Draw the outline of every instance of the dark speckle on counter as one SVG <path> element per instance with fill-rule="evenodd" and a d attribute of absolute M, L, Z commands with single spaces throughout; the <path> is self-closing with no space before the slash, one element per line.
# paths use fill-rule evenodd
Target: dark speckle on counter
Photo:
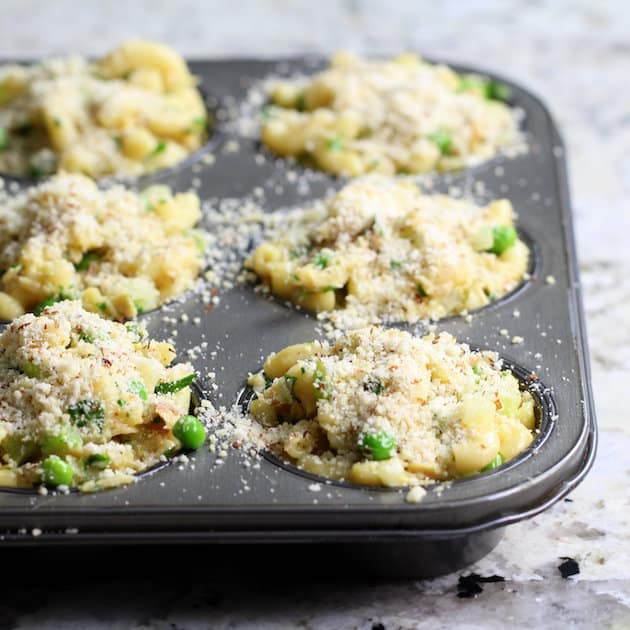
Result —
<path fill-rule="evenodd" d="M 485 577 L 475 573 L 471 573 L 471 574 L 459 577 L 457 588 L 457 597 L 462 598 L 472 598 L 483 592 L 483 588 L 479 584 L 484 583 L 505 582 L 505 578 L 503 576 L 493 575 Z"/>
<path fill-rule="evenodd" d="M 578 562 L 572 558 L 568 557 L 561 557 L 559 558 L 564 561 L 558 566 L 561 576 L 566 579 L 572 576 L 580 573 L 580 568 Z"/>

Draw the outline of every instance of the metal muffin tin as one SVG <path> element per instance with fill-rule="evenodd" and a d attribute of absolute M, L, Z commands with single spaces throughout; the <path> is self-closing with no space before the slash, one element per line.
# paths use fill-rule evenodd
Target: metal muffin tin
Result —
<path fill-rule="evenodd" d="M 0 491 L 0 538 L 5 544 L 242 543 L 337 543 L 334 554 L 350 558 L 354 566 L 403 575 L 428 576 L 454 570 L 485 555 L 499 540 L 504 526 L 539 513 L 564 496 L 581 481 L 594 459 L 596 432 L 563 144 L 547 109 L 533 94 L 501 77 L 493 77 L 512 87 L 512 104 L 525 111 L 524 124 L 530 151 L 509 159 L 501 156 L 467 171 L 418 179 L 432 182 L 433 190 L 446 192 L 454 188 L 479 193 L 486 199 L 510 197 L 519 215 L 518 226 L 535 252 L 534 274 L 523 288 L 475 313 L 471 321 L 455 316 L 436 323 L 437 331 L 444 330 L 478 348 L 498 351 L 524 383 L 532 385 L 542 413 L 540 434 L 531 449 L 497 471 L 429 488 L 427 496 L 418 505 L 405 502 L 405 491 L 358 487 L 316 479 L 265 457 L 253 458 L 232 448 L 222 457 L 204 447 L 191 455 L 191 464 L 172 463 L 140 478 L 137 484 L 93 494 L 42 495 Z M 189 160 L 177 168 L 140 178 L 132 184 L 139 188 L 153 182 L 167 183 L 177 190 L 195 188 L 202 199 L 251 197 L 256 188 L 265 190 L 256 200 L 269 212 L 323 196 L 345 184 L 345 179 L 308 171 L 269 156 L 257 141 L 236 136 L 230 112 L 244 99 L 250 84 L 271 74 L 314 71 L 323 65 L 321 58 L 277 61 L 239 60 L 192 62 L 192 70 L 200 77 L 216 119 L 213 137 L 204 152 L 213 151 L 215 163 Z M 289 344 L 317 338 L 321 321 L 255 291 L 251 285 L 236 284 L 232 289 L 218 288 L 220 302 L 211 311 L 196 293 L 142 317 L 152 337 L 167 338 L 176 330 L 178 359 L 185 360 L 187 350 L 205 341 L 208 347 L 192 361 L 201 376 L 197 384 L 215 405 L 232 406 L 242 394 L 248 372 L 259 369 L 265 356 Z M 399 326 L 421 334 L 424 326 Z M 217 373 L 213 383 L 205 377 L 211 371 Z M 299 184 L 287 172 L 298 173 Z M 524 343 L 511 343 L 518 335 Z"/>

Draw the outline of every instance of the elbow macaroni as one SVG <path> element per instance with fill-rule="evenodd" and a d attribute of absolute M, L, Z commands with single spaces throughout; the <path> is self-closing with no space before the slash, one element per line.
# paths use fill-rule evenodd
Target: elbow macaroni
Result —
<path fill-rule="evenodd" d="M 285 216 L 269 230 L 268 237 L 245 262 L 246 268 L 253 270 L 275 295 L 312 311 L 324 311 L 334 322 L 353 327 L 379 321 L 404 321 L 412 323 L 425 318 L 435 319 L 479 308 L 505 295 L 517 286 L 527 272 L 529 255 L 527 246 L 517 238 L 499 254 L 492 252 L 494 228 L 514 230 L 515 213 L 509 200 L 501 199 L 482 207 L 442 195 L 423 195 L 413 184 L 371 175 L 354 181 L 314 210 L 298 211 Z"/>
<path fill-rule="evenodd" d="M 44 175 L 60 171 L 77 172 L 96 177 L 111 175 L 138 175 L 174 165 L 199 148 L 206 138 L 208 122 L 205 105 L 184 60 L 171 48 L 154 42 L 134 40 L 125 43 L 100 60 L 90 63 L 80 58 L 53 59 L 27 66 L 9 65 L 0 68 L 0 171 L 16 175 Z"/>
<path fill-rule="evenodd" d="M 341 52 L 333 57 L 330 68 L 310 78 L 276 83 L 271 92 L 272 105 L 266 110 L 261 132 L 263 142 L 278 155 L 304 158 L 306 162 L 331 173 L 355 176 L 370 172 L 386 174 L 454 170 L 487 160 L 504 148 L 516 145 L 519 135 L 516 114 L 499 98 L 504 98 L 507 88 L 476 75 L 460 75 L 446 66 L 430 64 L 409 53 L 387 61 L 367 61 Z"/>
<path fill-rule="evenodd" d="M 332 345 L 313 343 L 290 346 L 266 359 L 263 371 L 250 377 L 249 384 L 257 394 L 248 411 L 262 425 L 267 447 L 279 457 L 311 473 L 334 479 L 345 479 L 359 484 L 389 486 L 415 485 L 434 480 L 446 480 L 478 473 L 487 467 L 514 458 L 530 445 L 536 428 L 535 402 L 530 393 L 521 389 L 518 381 L 508 370 L 502 370 L 500 361 L 494 352 L 474 352 L 447 333 L 418 338 L 406 332 L 372 327 L 345 333 Z M 386 436 L 391 445 L 386 449 L 371 441 Z"/>
<path fill-rule="evenodd" d="M 93 181 L 81 175 L 58 175 L 0 205 L 0 320 L 11 320 L 27 311 L 39 310 L 47 303 L 70 298 L 80 299 L 86 309 L 113 319 L 131 319 L 141 312 L 153 309 L 191 287 L 203 266 L 204 234 L 194 228 L 201 216 L 198 197 L 192 193 L 173 194 L 167 186 L 154 185 L 137 195 L 119 186 L 102 192 Z"/>
<path fill-rule="evenodd" d="M 125 325 L 107 321 L 83 310 L 78 302 L 64 302 L 45 310 L 41 316 L 25 315 L 9 325 L 0 338 L 0 485 L 28 487 L 43 481 L 42 461 L 52 455 L 62 458 L 73 472 L 73 484 L 86 492 L 124 484 L 134 480 L 133 475 L 158 463 L 163 457 L 179 450 L 180 444 L 171 431 L 180 417 L 189 413 L 191 390 L 186 386 L 173 393 L 154 393 L 156 383 L 174 382 L 192 373 L 192 365 L 184 363 L 169 367 L 176 353 L 170 344 L 148 339 L 144 328 L 134 324 Z"/>

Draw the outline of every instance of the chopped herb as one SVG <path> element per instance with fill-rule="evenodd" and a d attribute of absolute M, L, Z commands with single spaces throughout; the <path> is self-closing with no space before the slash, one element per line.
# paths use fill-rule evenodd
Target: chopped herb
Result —
<path fill-rule="evenodd" d="M 179 391 L 184 388 L 189 386 L 194 380 L 196 375 L 193 373 L 173 382 L 167 382 L 159 383 L 155 386 L 155 390 L 154 390 L 156 394 L 171 394 Z"/>
<path fill-rule="evenodd" d="M 402 267 L 402 262 L 395 260 L 391 260 L 390 263 L 390 269 L 393 270 L 400 270 Z"/>
<path fill-rule="evenodd" d="M 101 302 L 97 304 L 97 307 L 102 311 L 106 311 L 107 309 L 107 303 L 105 302 Z"/>
<path fill-rule="evenodd" d="M 450 131 L 444 129 L 440 129 L 426 136 L 428 139 L 433 142 L 437 145 L 442 155 L 447 155 L 451 153 L 452 149 L 452 137 Z"/>
<path fill-rule="evenodd" d="M 122 146 L 122 136 L 117 134 L 112 136 L 112 140 L 113 140 L 116 146 L 116 147 L 120 149 Z"/>
<path fill-rule="evenodd" d="M 149 153 L 148 158 L 150 158 L 158 155 L 162 153 L 166 150 L 167 146 L 167 143 L 163 140 L 158 140 L 157 144 L 153 150 Z"/>
<path fill-rule="evenodd" d="M 379 395 L 384 391 L 385 387 L 382 383 L 379 378 L 368 378 L 363 384 L 363 388 L 365 391 L 369 391 L 377 395 Z"/>
<path fill-rule="evenodd" d="M 267 374 L 263 372 L 263 376 L 265 383 L 265 389 L 268 389 L 273 383 L 273 379 L 267 376 Z"/>
<path fill-rule="evenodd" d="M 78 427 L 84 427 L 91 423 L 95 424 L 102 429 L 105 413 L 103 405 L 101 401 L 88 399 L 84 399 L 68 407 L 67 412 Z"/>
<path fill-rule="evenodd" d="M 322 270 L 327 268 L 329 266 L 330 262 L 329 258 L 325 254 L 321 253 L 314 259 L 313 264 L 316 266 L 322 269 Z"/>
<path fill-rule="evenodd" d="M 145 334 L 144 330 L 140 328 L 137 322 L 126 322 L 125 326 L 129 334 L 134 338 L 134 342 L 138 343 L 144 338 Z"/>
<path fill-rule="evenodd" d="M 129 383 L 128 388 L 130 392 L 135 394 L 139 396 L 143 401 L 147 401 L 147 392 L 144 383 L 138 380 L 134 380 Z"/>
<path fill-rule="evenodd" d="M 422 284 L 418 283 L 416 287 L 416 292 L 418 296 L 423 298 L 428 297 L 428 294 L 424 288 Z"/>
<path fill-rule="evenodd" d="M 298 111 L 303 112 L 306 110 L 306 98 L 305 93 L 301 92 L 298 96 L 295 103 L 295 107 Z"/>
<path fill-rule="evenodd" d="M 90 251 L 85 253 L 80 261 L 74 265 L 77 271 L 86 271 L 90 269 L 91 264 L 100 260 L 101 256 L 96 252 Z"/>
<path fill-rule="evenodd" d="M 327 149 L 333 152 L 337 152 L 343 149 L 343 135 L 339 135 L 332 138 L 327 141 Z"/>
<path fill-rule="evenodd" d="M 29 168 L 29 175 L 34 178 L 38 178 L 42 176 L 44 172 L 42 169 L 35 165 L 30 165 Z"/>
<path fill-rule="evenodd" d="M 473 365 L 472 368 L 473 373 L 477 375 L 481 374 L 480 373 L 480 369 L 478 365 Z"/>
<path fill-rule="evenodd" d="M 325 381 L 326 377 L 326 369 L 322 362 L 318 359 L 316 363 L 316 368 L 313 374 L 313 384 L 315 391 L 315 397 L 318 399 L 331 399 L 331 394 L 326 391 L 326 385 Z"/>
<path fill-rule="evenodd" d="M 491 462 L 481 469 L 481 472 L 486 472 L 494 469 L 498 467 L 503 464 L 503 459 L 501 455 L 497 454 L 496 456 Z"/>
<path fill-rule="evenodd" d="M 296 381 L 297 381 L 297 377 L 292 376 L 288 375 L 285 375 L 284 378 L 285 382 L 287 385 L 288 389 L 292 392 Z"/>
<path fill-rule="evenodd" d="M 494 301 L 496 298 L 496 297 L 489 289 L 485 288 L 484 287 L 483 291 L 486 296 L 490 301 Z"/>
<path fill-rule="evenodd" d="M 117 405 L 122 408 L 123 407 L 127 404 L 125 400 L 119 398 L 118 400 L 117 398 Z"/>
<path fill-rule="evenodd" d="M 138 314 L 142 314 L 145 312 L 144 309 L 143 301 L 141 300 L 134 300 L 133 302 Z"/>
<path fill-rule="evenodd" d="M 78 334 L 79 340 L 83 341 L 87 343 L 93 344 L 95 339 L 93 335 L 85 331 L 81 330 Z"/>
<path fill-rule="evenodd" d="M 61 292 L 56 295 L 51 296 L 47 298 L 41 302 L 33 309 L 33 313 L 38 316 L 42 314 L 42 313 L 47 307 L 51 306 L 56 303 L 70 299 L 71 297 L 62 292 Z"/>
<path fill-rule="evenodd" d="M 0 152 L 4 151 L 8 148 L 9 140 L 8 134 L 6 128 L 0 126 Z"/>
<path fill-rule="evenodd" d="M 62 125 L 62 120 L 56 117 L 54 119 L 53 117 L 53 122 L 56 127 L 61 127 Z"/>
<path fill-rule="evenodd" d="M 207 125 L 207 118 L 205 117 L 198 117 L 194 119 L 193 118 L 192 125 L 193 127 L 202 128 L 202 129 L 206 127 Z"/>
<path fill-rule="evenodd" d="M 85 466 L 94 468 L 99 470 L 103 470 L 109 466 L 111 460 L 108 454 L 102 454 L 96 453 L 88 456 L 85 461 Z"/>
<path fill-rule="evenodd" d="M 332 285 L 327 285 L 321 289 L 321 292 L 324 293 L 328 292 L 335 291 L 342 289 L 344 287 L 340 287 Z"/>

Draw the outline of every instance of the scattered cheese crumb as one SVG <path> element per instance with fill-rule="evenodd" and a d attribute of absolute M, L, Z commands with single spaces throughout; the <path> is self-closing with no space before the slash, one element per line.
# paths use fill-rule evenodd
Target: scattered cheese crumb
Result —
<path fill-rule="evenodd" d="M 427 492 L 422 486 L 413 486 L 408 492 L 405 498 L 406 502 L 411 503 L 419 503 L 423 499 Z"/>

